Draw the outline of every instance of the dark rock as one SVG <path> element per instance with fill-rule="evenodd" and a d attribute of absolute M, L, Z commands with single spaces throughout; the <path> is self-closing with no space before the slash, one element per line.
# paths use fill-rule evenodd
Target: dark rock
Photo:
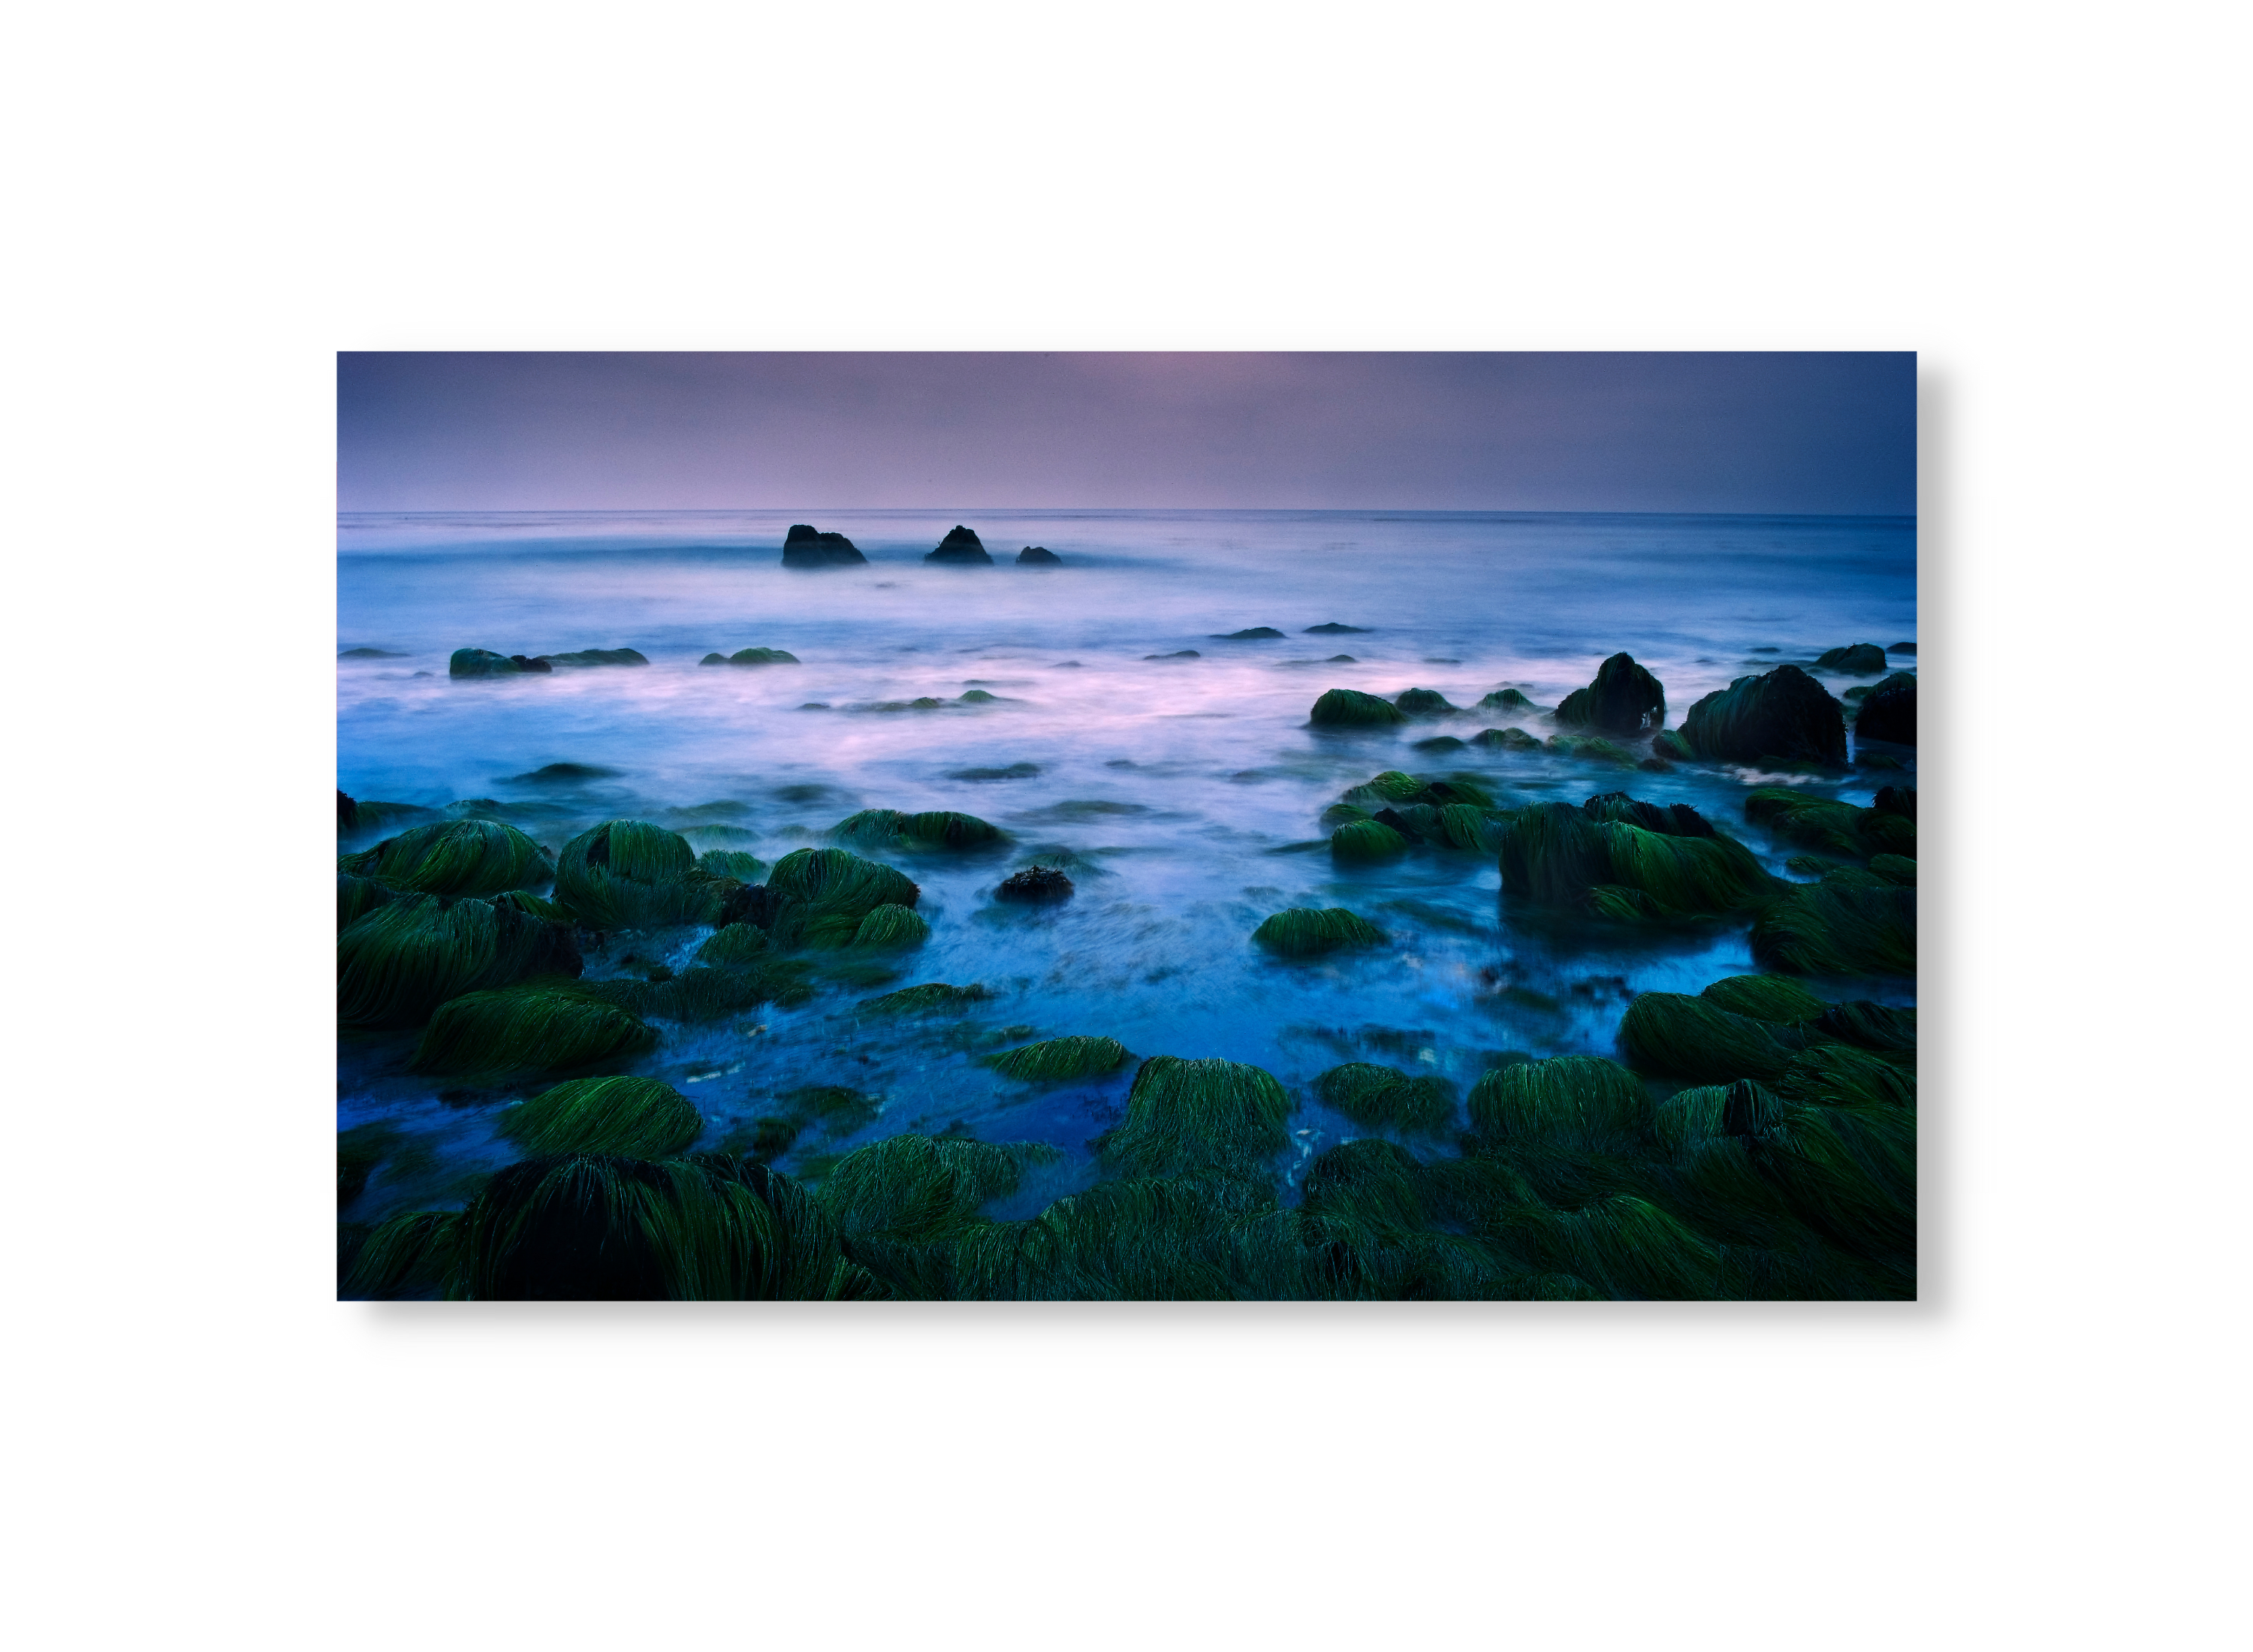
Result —
<path fill-rule="evenodd" d="M 1307 627 L 1303 634 L 1323 635 L 1352 634 L 1366 634 L 1370 629 L 1332 622 Z"/>
<path fill-rule="evenodd" d="M 624 771 L 596 765 L 563 762 L 548 764 L 538 770 L 510 777 L 511 782 L 540 785 L 563 785 L 578 784 L 587 780 L 617 777 Z"/>
<path fill-rule="evenodd" d="M 1817 657 L 1815 668 L 1832 671 L 1843 674 L 1865 675 L 1883 673 L 1886 668 L 1886 651 L 1874 645 L 1860 644 L 1828 650 Z"/>
<path fill-rule="evenodd" d="M 554 668 L 546 659 L 513 655 L 509 658 L 519 672 L 531 673 L 551 673 Z"/>
<path fill-rule="evenodd" d="M 515 674 L 522 668 L 515 662 L 522 657 L 511 657 L 477 648 L 464 648 L 455 651 L 450 659 L 449 675 L 455 678 L 478 677 Z"/>
<path fill-rule="evenodd" d="M 1517 688 L 1505 688 L 1487 694 L 1479 703 L 1481 708 L 1531 714 L 1537 713 L 1541 709 Z"/>
<path fill-rule="evenodd" d="M 1062 559 L 1044 547 L 1029 546 L 1022 549 L 1016 559 L 1018 565 L 1050 566 L 1062 566 Z"/>
<path fill-rule="evenodd" d="M 1340 654 L 1336 656 L 1329 657 L 1326 660 L 1317 663 L 1359 663 L 1355 657 L 1346 654 Z"/>
<path fill-rule="evenodd" d="M 1587 728 L 1608 735 L 1632 735 L 1657 729 L 1664 725 L 1665 703 L 1662 683 L 1626 652 L 1618 653 L 1603 661 L 1591 687 L 1568 695 L 1556 710 L 1556 720 L 1560 727 Z"/>
<path fill-rule="evenodd" d="M 923 559 L 928 563 L 967 566 L 991 566 L 993 561 L 975 533 L 966 526 L 958 525 L 948 533 L 937 547 Z"/>
<path fill-rule="evenodd" d="M 390 659 L 407 658 L 405 654 L 365 646 L 345 650 L 338 655 L 339 659 Z"/>
<path fill-rule="evenodd" d="M 1429 752 L 1445 752 L 1462 749 L 1466 748 L 1467 742 L 1454 736 L 1442 735 L 1414 742 L 1413 749 Z"/>
<path fill-rule="evenodd" d="M 1071 898 L 1074 887 L 1064 872 L 1054 868 L 1036 865 L 1013 874 L 997 887 L 994 897 L 999 900 L 1032 903 L 1053 903 Z"/>
<path fill-rule="evenodd" d="M 1166 654 L 1155 654 L 1143 657 L 1145 660 L 1201 659 L 1201 655 L 1197 651 L 1185 650 Z"/>
<path fill-rule="evenodd" d="M 1748 652 L 1758 654 L 1764 653 L 1770 654 L 1781 652 L 1780 647 L 1774 645 L 1761 645 L 1750 648 Z"/>
<path fill-rule="evenodd" d="M 867 559 L 845 534 L 831 532 L 820 532 L 810 525 L 799 524 L 790 526 L 783 550 L 782 565 L 786 568 L 815 568 L 841 566 L 866 565 Z"/>
<path fill-rule="evenodd" d="M 340 788 L 337 791 L 338 825 L 339 831 L 348 830 L 357 826 L 359 820 L 359 806 L 355 800 L 342 791 Z"/>
<path fill-rule="evenodd" d="M 1374 695 L 1347 688 L 1332 688 L 1320 696 L 1311 709 L 1309 720 L 1313 725 L 1325 727 L 1366 727 L 1395 724 L 1406 721 L 1406 716 L 1394 704 Z"/>
<path fill-rule="evenodd" d="M 1214 640 L 1258 640 L 1281 639 L 1285 634 L 1271 627 L 1261 626 L 1227 634 L 1214 634 Z"/>
<path fill-rule="evenodd" d="M 1036 777 L 1043 772 L 1040 765 L 1029 762 L 1020 762 L 1002 767 L 975 767 L 950 772 L 948 777 L 967 781 L 991 781 Z"/>
<path fill-rule="evenodd" d="M 1916 744 L 1916 678 L 1905 673 L 1894 674 L 1877 685 L 1864 701 L 1855 730 L 1857 741 L 1876 740 L 1912 747 Z"/>
<path fill-rule="evenodd" d="M 1873 807 L 1878 812 L 1900 815 L 1912 820 L 1916 819 L 1916 791 L 1915 788 L 1887 786 L 1879 789 L 1873 799 Z"/>
<path fill-rule="evenodd" d="M 1393 703 L 1403 714 L 1411 716 L 1434 716 L 1453 714 L 1459 711 L 1440 692 L 1419 687 L 1412 687 L 1397 696 Z"/>
<path fill-rule="evenodd" d="M 1891 654 L 1900 654 L 1914 657 L 1917 652 L 1916 645 L 1913 642 L 1901 642 L 1890 646 L 1887 652 Z"/>
<path fill-rule="evenodd" d="M 539 659 L 551 666 L 582 667 L 622 666 L 646 666 L 650 663 L 645 656 L 631 648 L 594 649 L 539 656 Z"/>
<path fill-rule="evenodd" d="M 1662 729 L 1652 737 L 1652 756 L 1664 760 L 1692 761 L 1696 754 L 1678 731 Z"/>
<path fill-rule="evenodd" d="M 1422 841 L 1421 835 L 1394 809 L 1389 807 L 1379 811 L 1371 818 L 1377 823 L 1391 828 L 1412 843 Z"/>
<path fill-rule="evenodd" d="M 1842 707 L 1822 685 L 1796 666 L 1783 665 L 1763 675 L 1738 678 L 1727 688 L 1706 695 L 1691 707 L 1679 733 L 1697 756 L 1709 760 L 1756 762 L 1764 759 L 1806 761 L 1844 767 L 1846 756 L 1845 725 Z"/>
<path fill-rule="evenodd" d="M 762 930 L 771 929 L 786 898 L 773 893 L 766 884 L 740 886 L 729 891 L 714 921 L 716 929 L 736 923 L 750 924 Z"/>
<path fill-rule="evenodd" d="M 1539 749 L 1541 743 L 1538 739 L 1520 728 L 1513 727 L 1503 728 L 1487 728 L 1473 736 L 1469 743 L 1482 748 L 1521 750 Z"/>

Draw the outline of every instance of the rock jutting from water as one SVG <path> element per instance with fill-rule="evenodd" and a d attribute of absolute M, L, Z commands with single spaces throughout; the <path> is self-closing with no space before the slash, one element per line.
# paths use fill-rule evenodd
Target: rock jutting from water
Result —
<path fill-rule="evenodd" d="M 1044 547 L 1029 546 L 1022 548 L 1015 560 L 1019 566 L 1062 566 L 1062 559 Z"/>
<path fill-rule="evenodd" d="M 741 650 L 732 655 L 722 655 L 717 652 L 708 653 L 698 662 L 703 666 L 758 666 L 779 664 L 797 665 L 801 663 L 796 656 L 782 650 L 760 647 L 752 647 Z"/>
<path fill-rule="evenodd" d="M 1306 627 L 1303 634 L 1322 635 L 1366 634 L 1371 629 L 1333 622 Z"/>
<path fill-rule="evenodd" d="M 1285 634 L 1273 627 L 1257 626 L 1225 634 L 1213 634 L 1212 639 L 1236 641 L 1263 640 L 1281 640 Z"/>
<path fill-rule="evenodd" d="M 1854 728 L 1857 742 L 1873 740 L 1915 747 L 1916 743 L 1916 678 L 1906 673 L 1896 673 L 1875 687 L 1864 700 Z"/>
<path fill-rule="evenodd" d="M 1360 691 L 1345 688 L 1333 688 L 1325 692 L 1315 703 L 1309 713 L 1309 721 L 1316 727 L 1356 728 L 1392 726 L 1407 721 L 1406 714 L 1390 701 Z"/>
<path fill-rule="evenodd" d="M 452 679 L 550 673 L 554 669 L 545 659 L 520 655 L 503 655 L 479 648 L 463 648 L 454 652 L 450 659 L 449 674 Z"/>
<path fill-rule="evenodd" d="M 594 648 L 568 652 L 544 654 L 534 658 L 552 666 L 578 667 L 648 666 L 650 660 L 638 651 L 630 648 L 607 649 Z"/>
<path fill-rule="evenodd" d="M 1763 675 L 1738 678 L 1727 688 L 1707 694 L 1691 707 L 1679 732 L 1698 758 L 1751 763 L 1769 759 L 1785 762 L 1803 761 L 1843 767 L 1847 760 L 1845 725 L 1841 704 L 1817 680 L 1796 666 L 1785 664 Z"/>
<path fill-rule="evenodd" d="M 1829 650 L 1819 655 L 1815 663 L 1816 668 L 1832 671 L 1842 674 L 1867 675 L 1882 673 L 1886 668 L 1886 651 L 1876 645 L 1859 644 Z"/>
<path fill-rule="evenodd" d="M 993 560 L 974 532 L 965 526 L 958 525 L 950 530 L 936 548 L 923 558 L 928 563 L 960 566 L 991 566 Z"/>
<path fill-rule="evenodd" d="M 1624 652 L 1606 659 L 1591 685 L 1567 696 L 1556 708 L 1555 718 L 1559 727 L 1588 728 L 1604 735 L 1626 736 L 1650 732 L 1664 725 L 1666 702 L 1661 681 Z"/>
<path fill-rule="evenodd" d="M 1453 715 L 1461 709 L 1453 706 L 1440 692 L 1419 687 L 1411 687 L 1395 697 L 1394 705 L 1405 715 L 1412 717 Z"/>
<path fill-rule="evenodd" d="M 1070 879 L 1063 871 L 1038 864 L 1019 870 L 1002 881 L 994 892 L 996 900 L 1026 903 L 1049 903 L 1070 899 L 1075 890 Z"/>
<path fill-rule="evenodd" d="M 846 535 L 834 532 L 823 532 L 808 524 L 794 524 L 788 529 L 782 554 L 782 567 L 806 569 L 835 567 L 865 565 L 868 560 Z"/>

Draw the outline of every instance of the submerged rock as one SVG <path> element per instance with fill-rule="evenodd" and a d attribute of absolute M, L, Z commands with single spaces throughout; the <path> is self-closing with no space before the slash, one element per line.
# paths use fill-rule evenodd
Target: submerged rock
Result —
<path fill-rule="evenodd" d="M 966 781 L 992 781 L 1037 777 L 1043 771 L 1040 765 L 1029 762 L 1021 762 L 1001 767 L 975 767 L 949 772 L 948 777 Z"/>
<path fill-rule="evenodd" d="M 700 665 L 761 666 L 777 664 L 801 664 L 797 657 L 785 651 L 761 647 L 744 648 L 731 656 L 723 656 L 715 652 L 708 653 L 700 661 Z"/>
<path fill-rule="evenodd" d="M 1233 633 L 1223 634 L 1213 634 L 1213 640 L 1259 640 L 1282 639 L 1284 633 L 1271 627 L 1260 626 L 1238 631 Z"/>
<path fill-rule="evenodd" d="M 588 780 L 618 777 L 623 771 L 603 766 L 568 762 L 548 763 L 537 770 L 509 777 L 510 783 L 540 785 L 563 785 L 576 784 Z"/>
<path fill-rule="evenodd" d="M 1322 635 L 1366 634 L 1370 629 L 1333 622 L 1306 627 L 1303 634 Z"/>
<path fill-rule="evenodd" d="M 1029 903 L 1047 903 L 1070 899 L 1074 892 L 1072 882 L 1063 871 L 1036 864 L 1014 873 L 995 889 L 996 900 Z"/>
<path fill-rule="evenodd" d="M 1380 928 L 1344 908 L 1324 909 L 1294 908 L 1267 917 L 1252 934 L 1253 942 L 1272 951 L 1286 957 L 1315 956 L 1344 946 L 1382 944 L 1387 938 Z"/>
<path fill-rule="evenodd" d="M 1487 728 L 1471 737 L 1469 744 L 1491 749 L 1529 750 L 1540 749 L 1541 742 L 1521 728 L 1512 727 L 1504 728 Z"/>
<path fill-rule="evenodd" d="M 1916 745 L 1916 678 L 1905 673 L 1893 674 L 1872 689 L 1864 701 L 1855 726 L 1856 741 L 1874 740 L 1910 746 Z"/>
<path fill-rule="evenodd" d="M 985 1059 L 1004 1077 L 1024 1082 L 1043 1082 L 1081 1078 L 1113 1071 L 1131 1058 L 1131 1053 L 1117 1040 L 1105 1036 L 1075 1035 L 1048 1040 L 1008 1050 Z"/>
<path fill-rule="evenodd" d="M 1390 1067 L 1357 1062 L 1329 1070 L 1316 1079 L 1315 1087 L 1322 1102 L 1364 1129 L 1388 1129 L 1436 1137 L 1444 1135 L 1452 1125 L 1454 1111 L 1453 1086 L 1438 1076 L 1413 1076 Z M 1398 1153 L 1389 1143 L 1371 1142 L 1351 1144 L 1364 1152 Z M 1334 1154 L 1350 1149 L 1332 1149 Z"/>
<path fill-rule="evenodd" d="M 406 654 L 370 647 L 361 646 L 341 651 L 338 658 L 352 659 L 408 658 Z"/>
<path fill-rule="evenodd" d="M 1864 675 L 1883 673 L 1886 668 L 1886 651 L 1875 645 L 1859 644 L 1829 650 L 1818 656 L 1815 663 L 1817 668 L 1832 671 L 1844 674 Z"/>
<path fill-rule="evenodd" d="M 975 533 L 966 526 L 959 525 L 951 530 L 933 551 L 926 554 L 924 560 L 928 563 L 967 566 L 991 566 L 992 559 Z"/>
<path fill-rule="evenodd" d="M 1915 656 L 1918 651 L 1915 642 L 1901 642 L 1891 645 L 1887 652 L 1892 654 Z"/>
<path fill-rule="evenodd" d="M 1407 716 L 1433 716 L 1455 714 L 1460 709 L 1450 703 L 1440 692 L 1413 687 L 1395 697 L 1394 705 Z"/>
<path fill-rule="evenodd" d="M 1198 651 L 1184 650 L 1165 654 L 1156 654 L 1142 657 L 1148 661 L 1161 661 L 1187 659 L 1197 659 L 1203 658 Z"/>
<path fill-rule="evenodd" d="M 1811 762 L 1844 767 L 1847 756 L 1843 708 L 1822 685 L 1796 666 L 1783 665 L 1763 675 L 1738 678 L 1726 689 L 1709 694 L 1691 707 L 1679 733 L 1697 757 L 1754 763 L 1765 759 Z"/>
<path fill-rule="evenodd" d="M 1567 696 L 1554 713 L 1559 726 L 1590 728 L 1605 735 L 1634 735 L 1663 727 L 1666 706 L 1662 683 L 1625 652 L 1606 659 L 1591 685 Z"/>
<path fill-rule="evenodd" d="M 1062 559 L 1043 547 L 1029 546 L 1022 548 L 1015 559 L 1019 566 L 1062 566 Z"/>
<path fill-rule="evenodd" d="M 1414 749 L 1435 754 L 1464 749 L 1467 746 L 1465 740 L 1451 735 L 1440 735 L 1414 742 Z"/>
<path fill-rule="evenodd" d="M 1377 696 L 1349 688 L 1335 688 L 1326 691 L 1310 709 L 1309 721 L 1314 726 L 1350 728 L 1394 725 L 1406 721 L 1406 714 L 1392 703 Z"/>
<path fill-rule="evenodd" d="M 846 535 L 833 532 L 820 532 L 813 525 L 797 524 L 788 528 L 782 556 L 782 565 L 786 568 L 805 568 L 865 565 L 867 559 Z"/>
<path fill-rule="evenodd" d="M 1188 1059 L 1161 1056 L 1144 1061 L 1130 1089 L 1125 1123 L 1096 1140 L 1101 1161 L 1113 1175 L 1138 1177 L 1175 1176 L 1213 1171 L 1253 1172 L 1289 1144 L 1284 1123 L 1293 1108 L 1288 1094 L 1272 1075 L 1255 1066 L 1217 1059 Z"/>

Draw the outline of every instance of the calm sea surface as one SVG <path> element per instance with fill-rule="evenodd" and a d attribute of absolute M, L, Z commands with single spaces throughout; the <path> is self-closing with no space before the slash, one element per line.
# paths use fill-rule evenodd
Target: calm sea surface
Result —
<path fill-rule="evenodd" d="M 1747 770 L 1629 773 L 1541 753 L 1418 752 L 1415 741 L 1515 724 L 1545 738 L 1548 720 L 1482 712 L 1367 735 L 1312 730 L 1307 711 L 1324 688 L 1435 689 L 1462 708 L 1507 685 L 1550 707 L 1624 649 L 1664 680 L 1671 727 L 1695 699 L 1739 676 L 1843 644 L 1915 638 L 1915 539 L 1911 519 L 1302 512 L 793 512 L 342 517 L 338 528 L 338 645 L 397 657 L 338 661 L 338 784 L 357 798 L 431 805 L 485 798 L 551 847 L 597 821 L 733 802 L 726 842 L 773 861 L 861 807 L 965 810 L 1011 834 L 998 853 L 889 856 L 919 883 L 933 937 L 890 983 L 829 983 L 805 1007 L 680 1028 L 635 1069 L 673 1083 L 708 1116 L 710 1147 L 804 1084 L 841 1084 L 879 1098 L 876 1121 L 844 1138 L 810 1133 L 778 1167 L 806 1169 L 857 1142 L 909 1129 L 1053 1142 L 1068 1156 L 994 1214 L 1026 1215 L 1094 1176 L 1085 1140 L 1119 1120 L 1130 1075 L 1039 1091 L 999 1080 L 975 1055 L 1034 1037 L 1106 1033 L 1140 1055 L 1219 1056 L 1266 1066 L 1298 1096 L 1298 1163 L 1359 1132 L 1311 1098 L 1308 1082 L 1340 1061 L 1366 1060 L 1445 1074 L 1464 1089 L 1503 1053 L 1610 1053 L 1626 999 L 1639 990 L 1690 991 L 1753 965 L 1742 926 L 1652 940 L 1522 923 L 1503 909 L 1492 857 L 1424 850 L 1378 869 L 1333 866 L 1319 813 L 1381 769 L 1473 776 L 1506 805 L 1615 791 L 1695 805 L 1781 869 L 1788 854 L 1742 821 Z M 400 1071 L 412 1038 L 346 1042 L 341 1064 L 340 1124 L 392 1119 L 416 1138 L 351 1213 L 361 1221 L 446 1197 L 462 1176 L 514 1156 L 492 1131 L 499 1097 L 468 1105 Z M 1268 913 L 1299 905 L 1350 907 L 1389 931 L 1390 946 L 1307 965 L 1270 960 L 1247 938 Z M 986 986 L 995 996 L 963 1023 L 868 1032 L 848 1012 L 860 997 L 929 980 Z M 461 646 L 527 654 L 631 646 L 651 666 L 456 682 L 446 661 Z M 1054 910 L 997 905 L 994 886 L 1042 854 L 1073 856 L 1077 897 Z M 868 567 L 803 573 L 779 566 L 784 533 L 799 520 L 851 536 Z M 623 973 L 625 952 L 683 965 L 705 931 L 619 938 L 588 958 L 589 975 Z M 979 532 L 997 566 L 935 568 L 921 559 L 957 521 Z M 617 777 L 563 791 L 513 778 L 559 761 L 615 769 Z M 721 669 L 696 662 L 751 645 L 788 650 L 800 666 Z M 975 687 L 1002 703 L 914 711 L 879 708 Z M 1023 545 L 1054 550 L 1063 568 L 1014 566 Z M 1817 791 L 1866 804 L 1873 786 L 1859 779 Z M 959 772 L 1022 764 L 1037 774 L 981 781 Z M 1259 625 L 1283 640 L 1215 640 Z M 1365 634 L 1307 636 L 1330 621 Z"/>

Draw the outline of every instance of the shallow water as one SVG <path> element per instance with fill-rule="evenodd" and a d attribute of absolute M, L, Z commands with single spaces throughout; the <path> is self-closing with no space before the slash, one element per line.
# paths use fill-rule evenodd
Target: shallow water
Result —
<path fill-rule="evenodd" d="M 1463 1089 L 1504 1054 L 1610 1053 L 1626 1000 L 1642 990 L 1689 991 L 1753 966 L 1744 924 L 1656 938 L 1521 921 L 1502 910 L 1492 856 L 1426 848 L 1378 868 L 1333 866 L 1318 815 L 1379 770 L 1472 776 L 1505 806 L 1615 791 L 1696 805 L 1778 870 L 1794 852 L 1742 820 L 1746 786 L 1779 777 L 1861 804 L 1891 775 L 1836 782 L 1688 767 L 1653 775 L 1538 753 L 1419 752 L 1416 741 L 1514 724 L 1545 738 L 1547 719 L 1480 712 L 1364 735 L 1310 729 L 1306 713 L 1324 688 L 1437 688 L 1459 707 L 1508 685 L 1551 707 L 1623 648 L 1665 683 L 1671 727 L 1702 694 L 1841 644 L 1915 639 L 1915 526 L 1906 519 L 1686 518 L 1318 512 L 794 512 L 341 518 L 338 648 L 378 647 L 395 658 L 338 660 L 338 785 L 356 798 L 430 805 L 486 798 L 552 848 L 590 824 L 714 805 L 691 841 L 778 859 L 859 808 L 959 809 L 994 821 L 1013 840 L 985 854 L 886 855 L 919 882 L 933 938 L 888 981 L 827 981 L 810 1004 L 680 1028 L 633 1069 L 678 1085 L 711 1121 L 700 1147 L 715 1147 L 799 1085 L 841 1084 L 879 1098 L 878 1117 L 849 1135 L 809 1132 L 777 1166 L 806 1172 L 858 1142 L 910 1128 L 1053 1142 L 1067 1155 L 994 1213 L 1022 1216 L 1094 1176 L 1085 1141 L 1120 1119 L 1132 1066 L 1106 1079 L 1039 1090 L 998 1079 L 976 1056 L 1038 1036 L 1108 1033 L 1139 1055 L 1221 1056 L 1267 1067 L 1297 1096 L 1298 1162 L 1360 1132 L 1311 1098 L 1309 1080 L 1348 1059 L 1442 1072 Z M 463 1178 L 515 1156 L 492 1130 L 503 1095 L 464 1094 L 403 1075 L 412 1035 L 346 1038 L 340 1055 L 340 1125 L 393 1120 L 419 1149 L 379 1174 L 350 1216 L 457 1201 Z M 1305 965 L 1270 960 L 1247 941 L 1261 917 L 1301 905 L 1351 907 L 1389 931 L 1388 946 Z M 447 658 L 464 645 L 521 654 L 631 646 L 652 663 L 485 680 L 450 680 Z M 994 996 L 962 1019 L 870 1028 L 851 1013 L 861 998 L 932 979 L 985 986 Z M 1078 892 L 1057 909 L 997 905 L 993 888 L 1017 865 L 1066 854 Z M 806 573 L 779 567 L 781 539 L 794 520 L 849 534 L 870 565 Z M 683 965 L 705 931 L 617 937 L 588 959 L 589 975 L 624 973 L 625 955 Z M 997 566 L 933 568 L 920 559 L 957 520 L 978 530 Z M 790 651 L 799 666 L 702 667 L 701 657 L 757 645 Z M 559 761 L 616 771 L 560 788 L 524 777 Z M 1894 980 L 1831 993 L 1910 1002 L 1910 985 Z M 1015 567 L 1027 544 L 1055 550 L 1064 568 Z M 959 772 L 1030 763 L 1037 774 L 976 780 Z M 1266 625 L 1281 640 L 1216 641 L 1214 634 Z M 1363 635 L 1305 635 L 1328 621 L 1368 628 Z M 1824 676 L 1834 694 L 1877 678 Z M 940 709 L 878 709 L 923 696 Z M 976 686 L 1001 703 L 959 702 Z"/>

